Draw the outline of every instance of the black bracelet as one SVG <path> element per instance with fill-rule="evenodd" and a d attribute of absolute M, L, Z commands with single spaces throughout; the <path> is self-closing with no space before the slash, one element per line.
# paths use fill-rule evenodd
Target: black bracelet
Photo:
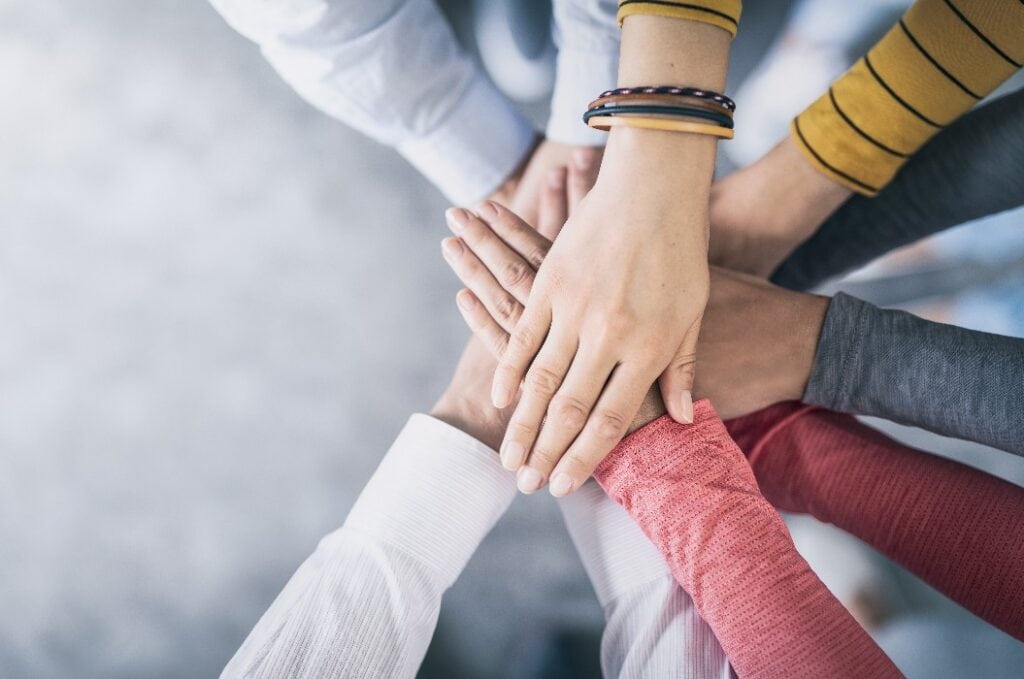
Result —
<path fill-rule="evenodd" d="M 679 106 L 635 105 L 618 105 L 612 106 L 606 105 L 590 109 L 584 113 L 583 118 L 584 123 L 588 122 L 590 118 L 597 116 L 634 115 L 664 115 L 672 117 L 692 117 L 712 121 L 725 128 L 733 129 L 733 121 L 730 116 L 712 111 L 698 108 Z"/>
<path fill-rule="evenodd" d="M 666 94 L 692 96 L 716 102 L 732 112 L 737 108 L 733 100 L 719 93 L 698 88 L 669 86 L 642 86 L 640 87 L 618 88 L 603 92 L 598 98 L 602 98 L 615 95 L 638 94 Z"/>

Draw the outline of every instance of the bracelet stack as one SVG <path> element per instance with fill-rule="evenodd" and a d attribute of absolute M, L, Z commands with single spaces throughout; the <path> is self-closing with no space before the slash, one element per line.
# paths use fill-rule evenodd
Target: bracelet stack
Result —
<path fill-rule="evenodd" d="M 697 88 L 668 86 L 645 87 L 609 89 L 589 104 L 582 120 L 592 128 L 606 131 L 615 126 L 623 126 L 704 134 L 729 139 L 733 138 L 733 117 L 735 102 L 721 94 Z"/>

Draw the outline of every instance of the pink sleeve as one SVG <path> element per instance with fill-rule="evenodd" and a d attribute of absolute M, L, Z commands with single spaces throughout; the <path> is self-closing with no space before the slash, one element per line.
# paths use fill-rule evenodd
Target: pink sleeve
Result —
<path fill-rule="evenodd" d="M 695 423 L 683 426 L 664 416 L 625 439 L 599 467 L 594 476 L 610 496 L 625 507 L 665 557 L 677 581 L 690 594 L 703 618 L 708 622 L 740 677 L 877 677 L 900 676 L 898 670 L 813 573 L 796 551 L 781 517 L 759 492 L 752 470 L 707 400 L 695 403 Z"/>
<path fill-rule="evenodd" d="M 863 540 L 969 610 L 1018 639 L 1024 638 L 1024 489 L 964 465 L 907 447 L 848 416 L 800 404 L 786 403 L 728 422 L 729 431 L 747 454 L 764 495 L 780 510 L 806 513 L 841 528 Z"/>

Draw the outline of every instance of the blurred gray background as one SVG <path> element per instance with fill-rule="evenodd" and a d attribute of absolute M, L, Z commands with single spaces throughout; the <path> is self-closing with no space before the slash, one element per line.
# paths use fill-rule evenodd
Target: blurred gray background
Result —
<path fill-rule="evenodd" d="M 0 0 L 0 445 L 0 678 L 214 677 L 290 575 L 322 535 L 336 528 L 409 413 L 428 409 L 445 384 L 466 336 L 452 301 L 457 285 L 439 255 L 445 202 L 397 156 L 310 108 L 278 79 L 253 45 L 234 33 L 205 2 L 102 0 L 75 2 Z M 542 676 L 594 676 L 601 613 L 550 497 L 543 495 L 518 500 L 449 595 L 423 676 L 471 677 Z M 1020 278 L 973 291 L 991 304 L 982 316 L 957 316 L 958 298 L 924 301 L 923 309 L 1019 335 L 1024 327 Z M 749 71 L 783 19 L 786 2 L 747 3 L 744 32 L 735 46 L 733 83 Z M 894 608 L 938 612 L 967 622 L 956 643 L 968 644 L 979 624 L 897 572 Z M 1021 483 L 1022 461 L 908 433 L 936 448 L 974 451 L 975 461 Z M 580 658 L 575 670 L 551 671 L 566 646 Z M 448 3 L 463 25 L 466 3 Z M 528 108 L 541 123 L 543 105 Z M 1020 228 L 1006 237 L 1020 246 Z"/>

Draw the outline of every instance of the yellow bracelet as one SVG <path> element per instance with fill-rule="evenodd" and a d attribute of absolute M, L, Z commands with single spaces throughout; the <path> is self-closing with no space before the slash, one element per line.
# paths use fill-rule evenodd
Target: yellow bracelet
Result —
<path fill-rule="evenodd" d="M 612 127 L 623 126 L 638 128 L 684 132 L 709 135 L 726 139 L 732 139 L 735 133 L 732 129 L 710 124 L 668 118 L 597 116 L 589 118 L 588 125 L 598 130 L 607 131 Z"/>
<path fill-rule="evenodd" d="M 617 15 L 617 19 L 620 29 L 627 17 L 635 15 L 647 15 L 695 21 L 712 25 L 727 31 L 732 37 L 736 35 L 742 7 L 740 0 L 699 0 L 687 2 L 675 2 L 671 0 L 656 0 L 652 3 L 641 0 L 620 0 Z"/>

